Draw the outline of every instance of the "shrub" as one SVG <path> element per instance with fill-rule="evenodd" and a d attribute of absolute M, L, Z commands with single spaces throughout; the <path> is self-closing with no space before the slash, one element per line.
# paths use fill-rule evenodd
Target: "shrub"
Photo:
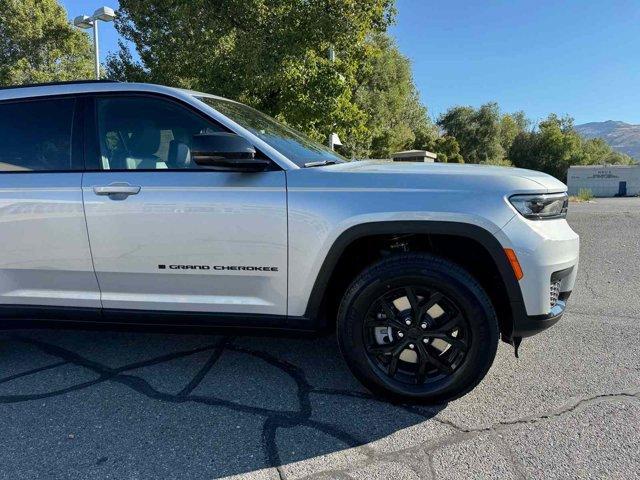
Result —
<path fill-rule="evenodd" d="M 591 190 L 587 188 L 581 188 L 578 193 L 578 198 L 582 201 L 588 201 L 592 199 L 593 198 L 593 194 Z"/>

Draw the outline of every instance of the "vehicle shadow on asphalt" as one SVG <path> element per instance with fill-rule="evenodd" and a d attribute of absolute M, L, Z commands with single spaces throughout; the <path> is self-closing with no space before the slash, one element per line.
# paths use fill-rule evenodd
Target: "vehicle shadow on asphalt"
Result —
<path fill-rule="evenodd" d="M 86 464 L 88 468 L 108 473 L 110 464 L 124 475 L 135 472 L 138 478 L 165 476 L 169 471 L 178 472 L 184 478 L 220 477 L 289 464 L 364 445 L 357 455 L 378 449 L 386 451 L 393 448 L 393 434 L 432 418 L 445 407 L 394 405 L 376 399 L 352 377 L 341 358 L 334 337 L 300 338 L 244 337 L 128 332 L 116 332 L 36 329 L 0 331 L 0 409 L 5 428 L 23 432 L 11 441 L 0 440 L 1 461 L 7 471 L 30 458 L 20 454 L 24 448 L 52 458 L 47 469 L 64 476 L 66 465 Z M 60 438 L 47 423 L 58 418 L 60 434 L 73 435 L 73 442 L 60 447 Z M 446 427 L 436 422 L 430 422 L 435 432 Z"/>

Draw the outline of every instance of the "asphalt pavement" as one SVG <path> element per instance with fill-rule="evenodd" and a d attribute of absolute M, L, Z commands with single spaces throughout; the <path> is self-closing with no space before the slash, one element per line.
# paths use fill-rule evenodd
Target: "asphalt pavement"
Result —
<path fill-rule="evenodd" d="M 387 478 L 520 478 L 640 478 L 640 198 L 624 199 L 598 199 L 592 203 L 570 204 L 569 224 L 582 236 L 579 278 L 564 319 L 548 331 L 523 342 L 518 360 L 509 346 L 501 343 L 494 365 L 482 383 L 464 398 L 436 408 L 396 406 L 376 400 L 355 381 L 342 362 L 333 337 L 310 339 L 56 330 L 15 330 L 0 332 L 0 479 L 209 479 L 228 476 L 251 479 L 345 478 L 354 479 Z"/>

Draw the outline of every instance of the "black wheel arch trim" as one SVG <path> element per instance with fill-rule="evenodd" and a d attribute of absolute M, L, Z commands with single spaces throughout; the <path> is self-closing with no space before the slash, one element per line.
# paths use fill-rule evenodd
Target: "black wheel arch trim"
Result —
<path fill-rule="evenodd" d="M 362 223 L 349 228 L 340 234 L 331 247 L 320 269 L 310 295 L 305 312 L 304 317 L 314 319 L 318 322 L 319 326 L 323 326 L 323 320 L 318 319 L 321 312 L 321 305 L 332 274 L 342 254 L 351 243 L 366 236 L 392 234 L 418 234 L 451 235 L 467 238 L 480 244 L 489 254 L 493 260 L 505 286 L 511 309 L 513 332 L 502 332 L 504 338 L 511 338 L 519 323 L 527 317 L 521 290 L 502 246 L 492 233 L 484 228 L 474 224 L 459 222 L 424 220 L 405 220 Z"/>

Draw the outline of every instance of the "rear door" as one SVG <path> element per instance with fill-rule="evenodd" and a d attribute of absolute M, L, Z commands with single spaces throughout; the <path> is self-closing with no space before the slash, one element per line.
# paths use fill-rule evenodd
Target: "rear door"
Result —
<path fill-rule="evenodd" d="M 285 174 L 279 169 L 257 173 L 220 172 L 202 169 L 190 161 L 190 147 L 193 135 L 225 130 L 220 126 L 189 107 L 168 98 L 132 94 L 95 97 L 95 126 L 88 122 L 87 127 L 95 141 L 94 149 L 90 145 L 86 157 L 92 159 L 94 171 L 85 173 L 83 184 L 86 216 L 94 262 L 106 316 L 123 314 L 120 310 L 259 314 L 286 315 L 287 235 Z"/>
<path fill-rule="evenodd" d="M 20 101 L 0 101 L 0 303 L 5 310 L 16 308 L 16 315 L 27 308 L 57 306 L 100 308 L 99 291 L 92 265 L 83 208 L 81 184 L 83 174 L 81 100 L 71 97 L 62 97 Z"/>

